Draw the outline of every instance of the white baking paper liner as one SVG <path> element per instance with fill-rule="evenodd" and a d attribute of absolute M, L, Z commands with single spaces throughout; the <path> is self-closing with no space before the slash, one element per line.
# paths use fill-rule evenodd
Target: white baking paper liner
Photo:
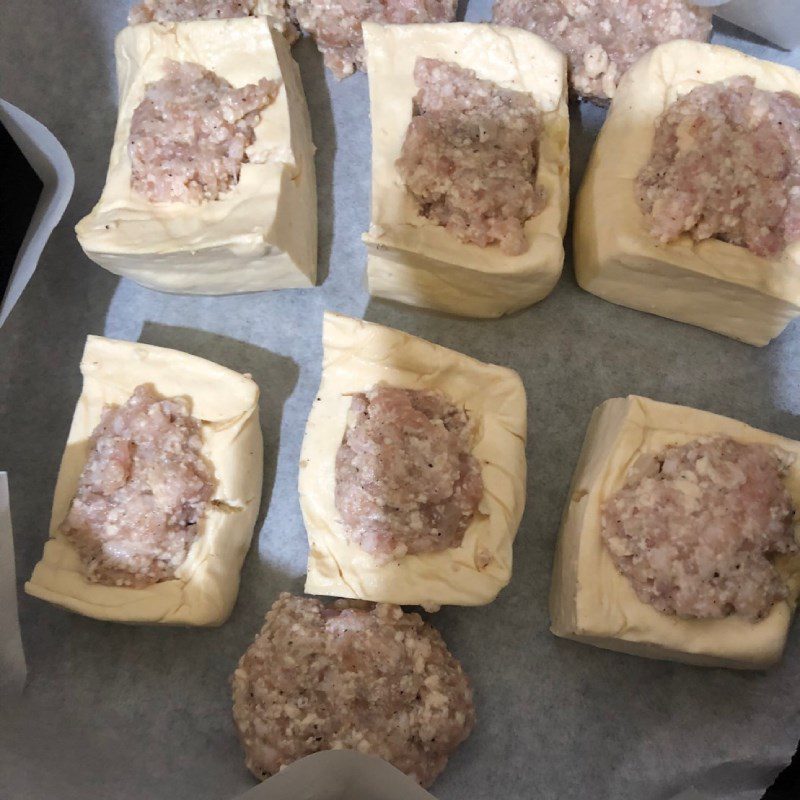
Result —
<path fill-rule="evenodd" d="M 694 0 L 698 5 L 713 7 L 716 15 L 785 49 L 790 50 L 800 46 L 800 4 L 795 0 L 729 0 Z"/>
<path fill-rule="evenodd" d="M 338 750 L 320 752 L 299 760 L 258 786 L 239 796 L 238 800 L 435 800 L 432 796 L 407 776 L 379 758 L 349 751 Z"/>

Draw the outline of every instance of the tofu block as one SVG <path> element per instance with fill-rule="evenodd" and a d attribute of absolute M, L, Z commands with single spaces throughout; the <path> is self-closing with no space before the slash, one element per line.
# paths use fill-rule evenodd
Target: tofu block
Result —
<path fill-rule="evenodd" d="M 659 46 L 633 66 L 622 79 L 592 155 L 576 203 L 574 235 L 574 253 L 577 282 L 584 289 L 614 303 L 705 328 L 750 344 L 763 346 L 779 334 L 800 311 L 800 243 L 792 244 L 774 261 L 756 255 L 744 248 L 715 239 L 695 242 L 688 234 L 666 245 L 650 235 L 636 199 L 635 180 L 649 159 L 658 116 L 673 102 L 696 87 L 739 75 L 753 76 L 759 89 L 800 93 L 800 72 L 789 67 L 762 61 L 725 47 L 687 41 L 677 41 Z"/>
<path fill-rule="evenodd" d="M 204 359 L 161 347 L 88 336 L 81 364 L 84 388 L 78 400 L 57 481 L 52 510 L 49 538 L 42 557 L 25 587 L 27 593 L 86 616 L 117 622 L 210 626 L 222 624 L 229 617 L 238 593 L 240 569 L 250 544 L 262 494 L 263 446 L 259 417 L 259 389 L 250 378 Z M 128 400 L 136 386 L 150 382 L 161 396 L 187 396 L 191 402 L 191 414 L 202 423 L 203 455 L 214 468 L 215 491 L 198 526 L 198 534 L 175 578 L 140 588 L 116 587 L 89 582 L 77 551 L 58 529 L 66 516 L 90 449 L 89 439 L 106 404 L 122 404 Z"/>
<path fill-rule="evenodd" d="M 789 599 L 776 603 L 767 617 L 755 623 L 735 614 L 721 619 L 684 619 L 663 613 L 638 598 L 628 579 L 618 571 L 601 538 L 601 506 L 623 486 L 628 470 L 641 453 L 658 451 L 671 444 L 683 444 L 704 436 L 727 435 L 741 442 L 772 445 L 800 457 L 800 442 L 789 440 L 712 413 L 635 396 L 606 400 L 593 414 L 571 486 L 558 540 L 550 598 L 551 630 L 556 635 L 624 653 L 701 665 L 749 669 L 766 668 L 780 660 L 800 589 L 800 556 L 781 556 L 775 564 L 789 586 Z M 792 466 L 786 480 L 795 504 L 800 507 L 800 458 Z"/>
<path fill-rule="evenodd" d="M 130 278 L 149 288 L 185 294 L 223 294 L 311 286 L 316 281 L 317 231 L 314 156 L 309 117 L 298 68 L 283 37 L 262 17 L 168 23 L 147 23 L 126 28 L 117 36 L 116 45 L 120 108 L 105 187 L 97 205 L 76 227 L 78 239 L 89 258 L 114 273 Z M 237 185 L 217 199 L 200 205 L 176 202 L 152 202 L 131 188 L 131 164 L 127 147 L 133 112 L 143 99 L 146 86 L 164 77 L 165 59 L 198 63 L 238 87 L 264 79 L 283 81 L 278 96 L 261 115 Z"/>
<path fill-rule="evenodd" d="M 401 25 L 363 24 L 369 79 L 373 143 L 371 225 L 363 239 L 367 246 L 369 292 L 375 296 L 470 317 L 496 318 L 540 301 L 552 290 L 560 275 L 564 258 L 563 243 L 569 204 L 569 127 L 565 57 L 556 48 L 535 35 L 521 29 L 483 24 L 460 23 Z M 505 88 L 531 93 L 544 115 L 537 180 L 547 194 L 547 208 L 527 222 L 524 229 L 531 246 L 524 254 L 513 256 L 504 255 L 496 244 L 485 248 L 461 241 L 441 226 L 421 216 L 396 167 L 412 112 L 412 100 L 418 91 L 412 74 L 418 57 L 441 59 L 475 71 L 479 79 L 492 80 Z"/>
<path fill-rule="evenodd" d="M 244 14 L 251 16 L 269 17 L 273 27 L 281 33 L 291 45 L 298 37 L 298 31 L 295 25 L 288 17 L 288 11 L 283 0 L 254 0 L 254 2 L 239 4 L 242 11 L 249 6 L 253 7 Z M 130 25 L 162 18 L 169 18 L 171 14 L 190 14 L 196 10 L 197 4 L 192 9 L 192 3 L 176 3 L 171 10 L 170 3 L 157 0 L 139 0 L 130 12 L 128 20 Z M 214 10 L 214 2 L 206 4 L 206 15 L 199 19 L 213 19 L 213 14 L 220 12 Z M 225 6 L 224 2 L 217 4 Z"/>
<path fill-rule="evenodd" d="M 305 589 L 307 593 L 412 605 L 479 605 L 491 602 L 512 577 L 512 546 L 524 508 L 526 479 L 526 396 L 520 377 L 510 369 L 483 363 L 453 351 L 390 328 L 328 313 L 324 320 L 322 381 L 308 420 L 302 447 L 299 474 L 300 501 L 309 540 L 309 557 Z M 441 390 L 456 404 L 463 405 L 479 432 L 472 452 L 481 464 L 484 492 L 478 511 L 466 531 L 461 546 L 437 552 L 410 555 L 383 565 L 347 538 L 335 504 L 335 459 L 346 429 L 352 394 L 370 389 L 379 382 L 407 389 Z"/>

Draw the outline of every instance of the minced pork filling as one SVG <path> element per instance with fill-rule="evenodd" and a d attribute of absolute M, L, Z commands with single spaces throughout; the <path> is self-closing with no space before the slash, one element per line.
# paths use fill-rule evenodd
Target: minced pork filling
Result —
<path fill-rule="evenodd" d="M 535 0 L 496 0 L 493 10 L 493 22 L 524 28 L 553 43 L 568 56 L 571 84 L 575 92 L 588 98 L 605 101 L 613 97 L 620 78 L 631 65 L 659 44 L 678 39 L 707 41 L 711 32 L 711 11 L 682 0 Z"/>
<path fill-rule="evenodd" d="M 636 178 L 637 199 L 653 236 L 667 243 L 688 232 L 697 241 L 714 237 L 746 248 L 758 256 L 774 257 L 800 237 L 800 97 L 788 92 L 777 93 L 758 89 L 750 76 L 737 76 L 721 82 L 699 86 L 674 102 L 658 119 L 650 160 Z"/>
<path fill-rule="evenodd" d="M 412 120 L 408 127 L 397 164 L 399 173 L 422 215 L 443 226 L 462 241 L 484 247 L 497 243 L 505 254 L 519 255 L 530 247 L 524 229 L 525 222 L 542 211 L 546 204 L 545 192 L 536 184 L 542 117 L 534 99 L 527 93 L 506 89 L 491 81 L 479 79 L 474 71 L 440 60 L 421 58 L 415 64 L 414 78 L 419 91 L 414 99 Z"/>
<path fill-rule="evenodd" d="M 480 463 L 471 453 L 473 429 L 465 411 L 439 392 L 402 389 L 379 384 L 367 392 L 354 394 L 349 413 L 347 429 L 336 457 L 335 472 L 335 503 L 349 538 L 381 561 L 412 554 L 443 550 L 460 545 L 467 527 L 477 509 L 483 493 Z"/>
<path fill-rule="evenodd" d="M 128 20 L 130 24 L 171 21 L 188 21 L 200 19 L 219 19 L 254 16 L 261 10 L 262 4 L 257 0 L 143 0 L 131 9 Z M 297 30 L 289 20 L 285 0 L 270 0 L 266 5 L 266 14 L 271 17 L 278 28 L 291 42 L 297 38 Z"/>
<path fill-rule="evenodd" d="M 296 19 L 303 32 L 313 36 L 328 68 L 339 78 L 347 77 L 356 70 L 365 70 L 365 57 L 361 24 L 366 21 L 388 24 L 440 23 L 454 21 L 456 12 L 456 0 L 288 0 L 290 12 Z"/>
<path fill-rule="evenodd" d="M 754 621 L 766 616 L 774 603 L 787 597 L 787 588 L 771 560 L 775 555 L 799 552 L 794 527 L 794 507 L 784 479 L 793 458 L 764 445 L 744 444 L 723 436 L 668 447 L 658 453 L 642 455 L 633 467 L 623 488 L 605 502 L 602 511 L 602 538 L 618 570 L 628 578 L 638 597 L 662 612 L 688 618 L 722 618 L 735 613 Z"/>
<path fill-rule="evenodd" d="M 244 17 L 254 15 L 258 0 L 144 0 L 131 9 L 128 20 L 130 24 L 137 24 L 155 21 L 185 21 L 197 19 Z"/>
<path fill-rule="evenodd" d="M 280 82 L 263 79 L 236 89 L 223 78 L 195 63 L 183 63 L 167 60 L 165 77 L 147 86 L 144 99 L 133 113 L 128 147 L 132 168 L 132 188 L 154 202 L 179 202 L 196 204 L 216 199 L 237 184 L 242 164 L 247 162 L 246 148 L 254 142 L 254 129 L 260 120 L 260 113 L 277 97 Z"/>
<path fill-rule="evenodd" d="M 136 388 L 131 398 L 122 406 L 107 406 L 90 440 L 91 449 L 68 513 L 59 529 L 76 548 L 86 566 L 89 580 L 104 584 L 137 588 L 172 578 L 185 559 L 197 533 L 197 526 L 212 494 L 212 472 L 201 455 L 202 440 L 199 422 L 190 415 L 187 401 L 181 398 L 160 399 L 151 385 L 143 384 Z"/>
<path fill-rule="evenodd" d="M 457 660 L 450 654 L 439 633 L 414 613 L 405 613 L 397 606 L 338 601 L 328 606 L 318 600 L 283 593 L 273 605 L 258 636 L 240 660 L 232 679 L 234 720 L 245 752 L 247 766 L 260 781 L 296 760 L 321 750 L 348 749 L 380 757 L 427 787 L 444 768 L 451 753 L 467 738 L 475 722 L 471 687 Z"/>

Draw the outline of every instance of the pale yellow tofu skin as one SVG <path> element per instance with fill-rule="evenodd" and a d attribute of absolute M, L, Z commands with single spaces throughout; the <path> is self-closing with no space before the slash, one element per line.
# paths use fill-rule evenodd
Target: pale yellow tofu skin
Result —
<path fill-rule="evenodd" d="M 714 239 L 696 242 L 687 234 L 666 245 L 652 236 L 636 200 L 636 177 L 649 159 L 657 119 L 666 108 L 693 88 L 739 75 L 753 76 L 757 88 L 777 92 L 786 91 L 800 95 L 800 72 L 786 66 L 760 60 L 724 47 L 680 40 L 660 46 L 636 63 L 622 78 L 605 123 L 597 141 L 575 205 L 574 256 L 577 281 L 582 288 L 612 302 L 707 329 L 761 347 L 779 335 L 790 321 L 800 314 L 800 242 L 791 243 L 777 259 L 762 258 L 742 247 Z"/>
<path fill-rule="evenodd" d="M 481 605 L 491 602 L 512 577 L 512 547 L 525 505 L 527 412 L 525 392 L 518 374 L 507 368 L 486 364 L 403 332 L 328 312 L 324 318 L 322 380 L 306 426 L 299 470 L 300 501 L 309 541 L 308 573 L 305 588 L 307 593 L 409 605 Z M 480 463 L 484 494 L 459 547 L 404 556 L 385 564 L 348 538 L 335 503 L 335 460 L 347 426 L 352 394 L 370 389 L 379 381 L 399 388 L 440 391 L 465 411 L 477 429 L 472 453 Z"/>
<path fill-rule="evenodd" d="M 272 29 L 266 17 L 241 18 L 133 25 L 123 30 L 116 39 L 120 108 L 105 186 L 95 209 L 75 226 L 78 239 L 87 256 L 107 269 L 150 288 L 173 293 L 213 295 L 312 286 L 316 282 L 317 242 L 316 186 L 310 120 L 298 69 L 284 37 Z M 281 82 L 277 96 L 262 112 L 235 187 L 218 198 L 199 204 L 175 202 L 152 202 L 132 188 L 128 145 L 132 116 L 144 97 L 146 87 L 164 77 L 166 59 L 198 64 L 238 88 L 264 79 Z"/>
<path fill-rule="evenodd" d="M 389 25 L 363 24 L 369 79 L 373 145 L 372 164 L 372 197 L 370 230 L 362 236 L 368 250 L 368 285 L 371 295 L 469 317 L 496 318 L 536 303 L 548 295 L 560 277 L 564 258 L 563 242 L 569 205 L 569 126 L 565 56 L 542 39 L 522 29 L 471 23 Z M 414 66 L 419 57 L 442 60 L 474 71 L 479 79 L 490 80 L 504 88 L 531 93 L 543 115 L 543 132 L 540 144 L 537 183 L 546 193 L 546 208 L 523 225 L 529 247 L 521 255 L 505 255 L 496 244 L 485 247 L 462 241 L 448 230 L 421 215 L 396 166 L 412 114 L 413 99 L 418 90 L 414 80 Z"/>
<path fill-rule="evenodd" d="M 263 463 L 263 446 L 259 415 L 259 389 L 251 378 L 201 358 L 167 348 L 89 336 L 80 366 L 84 381 L 60 467 L 53 503 L 49 535 L 42 557 L 25 587 L 26 593 L 86 616 L 117 622 L 209 626 L 222 624 L 229 617 L 238 593 L 241 566 L 249 547 L 261 499 Z M 59 528 L 67 513 L 88 456 L 91 436 L 106 405 L 125 403 L 138 385 L 151 384 L 163 397 L 188 397 L 192 415 L 201 422 L 202 454 L 213 470 L 214 484 L 212 498 L 198 524 L 197 535 L 174 578 L 137 589 L 90 582 L 78 553 Z"/>
<path fill-rule="evenodd" d="M 636 396 L 610 399 L 597 408 L 592 416 L 572 483 L 559 534 L 550 595 L 551 630 L 555 635 L 623 653 L 700 665 L 747 669 L 765 669 L 780 660 L 800 590 L 800 556 L 779 557 L 775 564 L 790 590 L 788 599 L 776 603 L 767 617 L 755 623 L 735 614 L 721 619 L 686 619 L 660 612 L 638 598 L 628 579 L 618 571 L 601 538 L 601 510 L 604 502 L 623 486 L 628 470 L 641 454 L 656 452 L 671 444 L 681 445 L 704 436 L 728 436 L 743 443 L 756 443 L 774 446 L 794 456 L 800 456 L 800 443 L 750 427 L 738 421 L 696 409 L 663 403 Z M 794 461 L 785 480 L 796 507 L 800 502 L 800 461 Z"/>

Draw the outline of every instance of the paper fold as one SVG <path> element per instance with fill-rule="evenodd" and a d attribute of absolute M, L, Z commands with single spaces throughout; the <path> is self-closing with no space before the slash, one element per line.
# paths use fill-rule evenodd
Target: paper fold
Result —
<path fill-rule="evenodd" d="M 713 8 L 715 15 L 763 38 L 788 51 L 800 46 L 800 10 L 794 0 L 693 0 L 698 5 Z"/>
<path fill-rule="evenodd" d="M 315 800 L 435 800 L 432 796 L 410 778 L 380 758 L 342 750 L 331 750 L 313 754 L 294 763 L 263 783 L 239 796 L 238 800 Z"/>

